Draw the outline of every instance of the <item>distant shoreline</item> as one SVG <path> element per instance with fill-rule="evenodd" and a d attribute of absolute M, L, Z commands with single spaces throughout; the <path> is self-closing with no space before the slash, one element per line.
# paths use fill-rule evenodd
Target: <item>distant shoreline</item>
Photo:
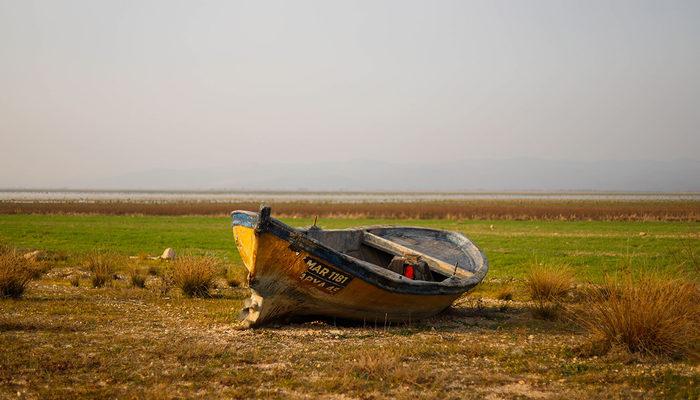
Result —
<path fill-rule="evenodd" d="M 36 189 L 0 189 L 0 201 L 7 202 L 91 202 L 100 201 L 139 202 L 211 202 L 215 203 L 248 202 L 316 202 L 349 203 L 414 203 L 448 201 L 503 200 L 558 200 L 581 201 L 700 201 L 700 192 L 634 192 L 584 191 L 522 191 L 504 192 L 486 191 L 456 192 L 346 191 L 253 191 L 233 190 L 229 191 L 141 190 L 86 190 L 52 189 L 48 190 Z"/>
<path fill-rule="evenodd" d="M 286 194 L 412 194 L 473 195 L 534 195 L 538 194 L 543 195 L 696 195 L 700 196 L 700 191 L 652 191 L 616 190 L 582 190 L 578 189 L 566 190 L 467 190 L 445 191 L 414 191 L 392 190 L 381 191 L 365 190 L 306 190 L 302 189 L 296 190 L 286 190 L 264 189 L 259 190 L 235 189 L 113 189 L 52 188 L 51 188 L 0 188 L 0 193 L 16 192 L 21 193 L 157 193 L 180 194 L 234 194 L 257 193 Z"/>

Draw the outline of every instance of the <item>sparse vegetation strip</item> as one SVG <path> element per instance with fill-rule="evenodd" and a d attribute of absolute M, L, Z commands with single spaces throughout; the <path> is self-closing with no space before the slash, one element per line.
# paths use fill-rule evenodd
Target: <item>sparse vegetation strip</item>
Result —
<path fill-rule="evenodd" d="M 593 200 L 471 200 L 467 201 L 438 201 L 359 203 L 305 202 L 271 202 L 275 215 L 285 217 L 360 218 L 464 219 L 547 220 L 599 220 L 622 221 L 700 221 L 700 201 L 615 201 Z M 171 201 L 163 202 L 100 201 L 86 202 L 60 201 L 50 202 L 44 201 L 30 202 L 0 201 L 0 214 L 94 214 L 117 215 L 227 215 L 235 209 L 258 210 L 260 202 Z"/>

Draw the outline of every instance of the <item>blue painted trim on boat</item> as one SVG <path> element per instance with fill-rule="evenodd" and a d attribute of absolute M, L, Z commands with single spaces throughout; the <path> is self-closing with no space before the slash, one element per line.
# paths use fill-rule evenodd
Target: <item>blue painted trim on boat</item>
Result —
<path fill-rule="evenodd" d="M 258 216 L 256 213 L 240 211 L 235 211 L 231 213 L 232 222 L 232 226 L 242 226 L 251 228 L 255 228 L 258 223 Z"/>

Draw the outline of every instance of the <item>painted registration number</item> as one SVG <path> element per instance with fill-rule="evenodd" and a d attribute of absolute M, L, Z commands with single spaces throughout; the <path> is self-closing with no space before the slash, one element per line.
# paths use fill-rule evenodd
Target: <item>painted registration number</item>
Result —
<path fill-rule="evenodd" d="M 352 279 L 352 277 L 334 268 L 321 263 L 309 257 L 305 257 L 304 261 L 307 267 L 305 271 L 301 273 L 300 278 L 304 283 L 310 284 L 328 293 L 332 294 L 336 293 L 347 286 Z"/>

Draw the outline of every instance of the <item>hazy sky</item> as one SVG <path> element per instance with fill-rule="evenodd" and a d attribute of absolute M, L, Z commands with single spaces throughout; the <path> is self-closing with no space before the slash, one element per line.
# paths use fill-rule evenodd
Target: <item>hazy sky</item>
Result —
<path fill-rule="evenodd" d="M 0 0 L 0 186 L 57 186 L 124 173 L 164 168 L 206 168 L 273 158 L 281 162 L 376 160 L 437 163 L 447 160 L 523 157 L 588 161 L 618 159 L 700 159 L 700 1 L 690 1 L 352 1 L 56 1 Z"/>

